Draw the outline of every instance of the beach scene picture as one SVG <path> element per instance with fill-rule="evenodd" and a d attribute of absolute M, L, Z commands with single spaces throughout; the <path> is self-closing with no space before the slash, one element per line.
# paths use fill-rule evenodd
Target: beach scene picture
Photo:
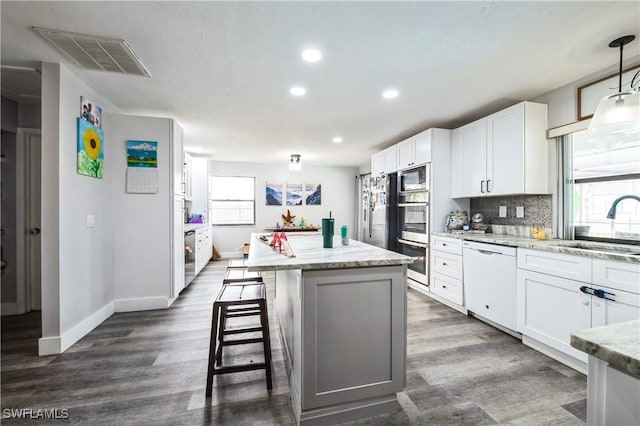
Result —
<path fill-rule="evenodd" d="M 286 190 L 286 205 L 291 206 L 302 205 L 303 199 L 303 185 L 296 183 L 287 183 Z"/>
<path fill-rule="evenodd" d="M 313 183 L 306 183 L 305 187 L 306 201 L 306 205 L 321 205 L 321 184 Z"/>
<path fill-rule="evenodd" d="M 266 182 L 265 187 L 266 205 L 281 206 L 283 200 L 282 196 L 283 190 L 283 184 L 278 182 Z"/>
<path fill-rule="evenodd" d="M 127 167 L 136 167 L 157 168 L 157 142 L 153 141 L 145 141 L 130 140 L 126 141 L 127 147 Z"/>

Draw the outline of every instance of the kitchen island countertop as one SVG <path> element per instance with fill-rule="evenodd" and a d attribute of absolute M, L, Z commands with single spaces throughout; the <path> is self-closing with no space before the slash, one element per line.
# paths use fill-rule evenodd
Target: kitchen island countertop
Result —
<path fill-rule="evenodd" d="M 408 264 L 414 262 L 414 258 L 386 250 L 357 241 L 351 239 L 348 245 L 342 247 L 340 236 L 334 236 L 333 248 L 323 248 L 323 237 L 319 235 L 288 235 L 288 241 L 296 256 L 290 259 L 282 253 L 275 251 L 268 245 L 258 239 L 262 234 L 271 239 L 270 234 L 253 233 L 251 239 L 249 258 L 247 265 L 249 271 L 309 269 L 335 269 Z"/>

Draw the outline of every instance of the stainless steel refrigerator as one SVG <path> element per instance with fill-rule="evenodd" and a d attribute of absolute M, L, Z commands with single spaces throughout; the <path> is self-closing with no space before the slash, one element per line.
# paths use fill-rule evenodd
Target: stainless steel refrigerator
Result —
<path fill-rule="evenodd" d="M 371 187 L 369 196 L 370 200 L 370 216 L 369 220 L 370 240 L 368 243 L 379 247 L 394 251 L 398 251 L 398 220 L 397 197 L 397 173 L 392 173 L 372 178 L 371 183 Z"/>

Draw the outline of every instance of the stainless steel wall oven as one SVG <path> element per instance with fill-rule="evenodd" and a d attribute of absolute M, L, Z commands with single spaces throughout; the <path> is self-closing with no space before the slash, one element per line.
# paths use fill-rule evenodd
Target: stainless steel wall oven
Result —
<path fill-rule="evenodd" d="M 419 258 L 413 263 L 408 266 L 408 277 L 428 287 L 429 224 L 429 164 L 412 169 L 398 172 L 398 197 L 399 251 L 404 254 Z"/>

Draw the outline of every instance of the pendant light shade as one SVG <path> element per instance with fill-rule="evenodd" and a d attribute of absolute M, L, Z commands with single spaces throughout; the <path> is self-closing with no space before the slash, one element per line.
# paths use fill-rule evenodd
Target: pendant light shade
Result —
<path fill-rule="evenodd" d="M 300 171 L 301 169 L 301 155 L 297 154 L 292 154 L 290 158 L 289 166 L 289 170 L 292 171 Z"/>
<path fill-rule="evenodd" d="M 619 82 L 618 93 L 606 96 L 600 100 L 588 128 L 589 133 L 593 136 L 606 136 L 620 134 L 630 135 L 631 134 L 640 133 L 640 93 L 633 88 L 627 91 L 622 92 L 622 54 L 623 46 L 629 43 L 635 39 L 634 35 L 629 35 L 616 39 L 610 43 L 609 47 L 620 49 L 620 59 Z"/>

